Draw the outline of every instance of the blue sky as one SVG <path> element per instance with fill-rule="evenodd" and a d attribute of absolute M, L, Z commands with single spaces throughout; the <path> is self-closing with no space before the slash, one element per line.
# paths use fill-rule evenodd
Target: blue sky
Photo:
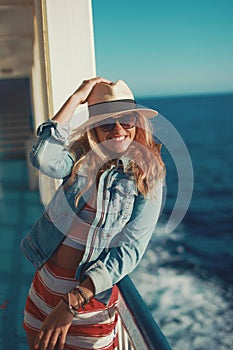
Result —
<path fill-rule="evenodd" d="M 175 95 L 233 92 L 233 0 L 227 0 L 139 0 L 130 1 L 124 0 L 111 1 L 103 0 L 92 0 L 93 10 L 96 60 L 97 64 L 97 74 L 114 81 L 120 79 L 125 80 L 132 88 L 136 96 L 152 96 Z"/>

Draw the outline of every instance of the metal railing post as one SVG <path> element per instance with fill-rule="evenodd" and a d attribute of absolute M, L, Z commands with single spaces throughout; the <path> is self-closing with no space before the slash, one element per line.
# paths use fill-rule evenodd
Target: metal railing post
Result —
<path fill-rule="evenodd" d="M 134 348 L 137 350 L 142 350 L 142 347 L 149 350 L 172 350 L 166 338 L 155 321 L 151 313 L 130 278 L 126 276 L 117 284 L 120 291 L 122 301 L 125 305 L 119 309 L 119 313 L 123 323 L 126 327 L 126 331 L 133 344 Z M 130 325 L 127 330 L 127 318 L 131 318 L 130 324 L 134 323 L 134 327 Z M 125 307 L 128 309 L 126 313 Z M 136 327 L 137 331 L 134 331 Z M 140 337 L 142 339 L 136 339 Z"/>

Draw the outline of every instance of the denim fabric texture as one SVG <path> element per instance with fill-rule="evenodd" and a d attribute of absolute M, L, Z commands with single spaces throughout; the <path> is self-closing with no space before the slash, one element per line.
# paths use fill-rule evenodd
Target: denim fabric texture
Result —
<path fill-rule="evenodd" d="M 163 181 L 158 179 L 155 188 L 155 196 L 146 198 L 137 190 L 135 182 L 124 170 L 129 160 L 123 156 L 116 166 L 112 166 L 101 175 L 97 192 L 97 199 L 96 216 L 90 228 L 83 257 L 76 271 L 76 277 L 78 282 L 88 276 L 92 279 L 95 289 L 96 298 L 105 303 L 109 301 L 112 286 L 126 275 L 133 271 L 141 259 L 155 228 L 161 209 Z M 75 207 L 75 197 L 86 184 L 87 180 L 85 169 L 81 170 L 72 185 L 64 186 L 71 172 L 74 163 L 74 159 L 68 148 L 69 132 L 69 127 L 60 125 L 59 123 L 49 120 L 38 127 L 38 142 L 33 146 L 30 156 L 33 165 L 48 176 L 63 179 L 63 183 L 56 192 L 44 212 L 21 243 L 21 249 L 28 260 L 38 269 L 49 259 L 64 239 L 74 218 L 92 195 L 93 188 L 87 191 L 80 199 L 77 207 Z"/>

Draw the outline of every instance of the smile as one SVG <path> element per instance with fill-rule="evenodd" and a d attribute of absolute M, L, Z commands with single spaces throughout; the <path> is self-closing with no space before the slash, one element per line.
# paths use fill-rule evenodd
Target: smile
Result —
<path fill-rule="evenodd" d="M 124 141 L 126 138 L 126 136 L 114 136 L 116 137 L 112 136 L 114 137 L 109 137 L 110 140 L 115 140 L 113 141 L 119 142 Z"/>

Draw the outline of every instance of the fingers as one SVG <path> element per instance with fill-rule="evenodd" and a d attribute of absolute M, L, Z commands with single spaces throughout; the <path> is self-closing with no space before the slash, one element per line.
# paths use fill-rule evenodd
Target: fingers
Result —
<path fill-rule="evenodd" d="M 100 82 L 110 84 L 113 82 L 109 80 L 101 77 L 97 77 L 97 83 L 102 83 Z"/>
<path fill-rule="evenodd" d="M 48 332 L 40 331 L 35 341 L 34 349 L 43 350 L 54 350 L 56 344 L 59 336 L 59 332 L 56 332 L 52 333 L 52 331 L 46 331 Z"/>
<path fill-rule="evenodd" d="M 67 332 L 55 332 L 51 337 L 49 341 L 49 346 L 48 344 L 47 350 L 54 350 L 55 348 L 55 346 L 57 346 L 59 347 L 55 349 L 62 350 L 64 349 L 64 347 L 66 339 Z"/>
<path fill-rule="evenodd" d="M 83 81 L 83 83 L 93 83 L 95 85 L 97 83 L 101 83 L 101 82 L 109 84 L 113 82 L 105 78 L 101 77 L 93 77 L 95 78 L 88 79 Z"/>
<path fill-rule="evenodd" d="M 61 333 L 60 336 L 58 350 L 63 350 L 64 348 L 66 338 L 66 334 L 68 333 Z"/>
<path fill-rule="evenodd" d="M 64 348 L 65 343 L 66 339 L 67 331 L 68 333 L 68 327 L 66 330 L 62 330 L 56 333 L 51 337 L 50 342 L 48 349 L 49 350 L 54 350 L 56 345 L 58 346 L 58 350 L 63 350 Z"/>
<path fill-rule="evenodd" d="M 54 350 L 56 345 L 58 346 L 58 350 L 63 350 L 64 348 L 66 337 L 68 329 L 66 331 L 61 332 L 63 331 L 58 330 L 55 332 L 50 332 L 44 333 L 43 331 L 39 332 L 38 336 L 36 338 L 34 346 L 34 349 L 43 350 Z"/>
<path fill-rule="evenodd" d="M 84 80 L 77 90 L 76 90 L 74 94 L 77 98 L 77 102 L 78 100 L 81 104 L 86 102 L 89 95 L 96 84 L 101 83 L 111 84 L 113 82 L 111 81 L 101 77 L 96 77 L 90 79 Z"/>
<path fill-rule="evenodd" d="M 93 88 L 96 84 L 103 83 L 110 84 L 113 82 L 111 81 L 101 77 L 94 77 L 96 78 L 87 79 L 89 80 L 84 80 L 81 85 L 82 88 L 87 88 L 88 86 L 88 88 L 89 94 Z"/>
<path fill-rule="evenodd" d="M 42 331 L 40 331 L 37 336 L 35 340 L 34 347 L 34 349 L 39 349 L 40 343 L 40 342 L 43 337 L 44 332 Z"/>
<path fill-rule="evenodd" d="M 45 332 L 41 330 L 38 334 L 36 338 L 34 348 L 36 349 L 43 350 L 47 349 L 50 339 L 52 332 L 50 331 Z"/>
<path fill-rule="evenodd" d="M 59 340 L 59 332 L 57 332 L 53 334 L 50 339 L 49 342 L 48 350 L 54 350 L 56 345 Z"/>

